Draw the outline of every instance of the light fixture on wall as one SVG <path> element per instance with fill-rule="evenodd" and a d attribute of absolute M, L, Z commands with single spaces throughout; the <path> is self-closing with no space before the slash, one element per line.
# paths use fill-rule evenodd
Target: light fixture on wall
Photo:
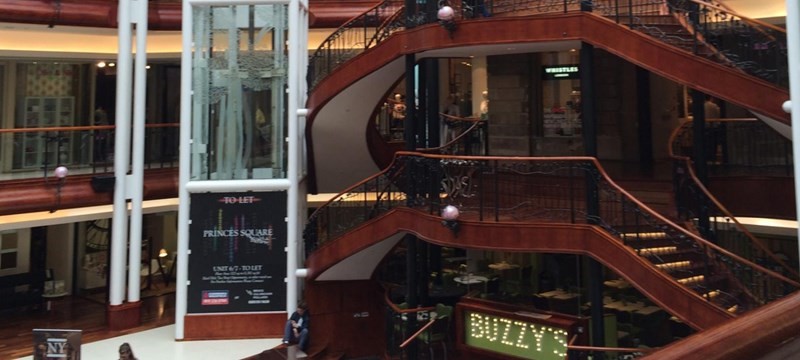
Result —
<path fill-rule="evenodd" d="M 162 248 L 163 249 L 160 249 L 158 256 L 159 258 L 163 258 L 168 256 L 168 253 L 166 249 Z"/>
<path fill-rule="evenodd" d="M 456 206 L 452 205 L 447 205 L 442 209 L 441 213 L 442 219 L 443 217 L 442 225 L 448 228 L 453 232 L 454 236 L 457 236 L 459 231 L 459 224 L 458 219 L 460 215 L 460 211 Z"/>
<path fill-rule="evenodd" d="M 437 13 L 437 18 L 440 25 L 448 31 L 450 37 L 453 38 L 453 32 L 456 30 L 455 13 L 454 9 L 448 5 L 447 5 L 446 1 L 439 1 L 439 9 Z"/>
<path fill-rule="evenodd" d="M 61 198 L 61 192 L 66 180 L 69 171 L 67 167 L 63 166 L 59 166 L 55 168 L 53 175 L 57 178 L 56 187 L 56 192 L 55 194 L 56 198 L 55 207 L 49 211 L 52 213 L 58 210 L 60 206 Z"/>

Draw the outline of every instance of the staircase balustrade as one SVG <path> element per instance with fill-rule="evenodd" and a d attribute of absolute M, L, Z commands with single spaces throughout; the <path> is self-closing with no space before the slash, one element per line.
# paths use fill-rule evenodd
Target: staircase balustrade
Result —
<path fill-rule="evenodd" d="M 776 26 L 744 17 L 717 1 L 708 2 L 697 0 L 618 0 L 612 1 L 560 0 L 533 1 L 529 0 L 495 0 L 485 2 L 487 13 L 493 16 L 521 16 L 564 13 L 574 11 L 587 10 L 644 33 L 669 45 L 678 47 L 702 57 L 735 67 L 749 74 L 783 87 L 788 87 L 787 45 L 785 30 Z M 422 3 L 407 16 L 401 0 L 385 0 L 379 4 L 344 24 L 325 40 L 311 57 L 309 62 L 308 81 L 311 90 L 338 66 L 364 51 L 377 45 L 394 32 L 408 28 L 437 22 L 436 15 L 437 9 Z M 455 22 L 477 18 L 481 14 L 467 0 L 447 2 L 455 11 Z"/>
<path fill-rule="evenodd" d="M 394 31 L 402 29 L 397 20 L 403 12 L 403 0 L 384 0 L 370 9 L 348 21 L 331 34 L 317 49 L 310 57 L 307 76 L 309 90 L 313 89 L 316 85 L 337 67 L 364 51 L 376 45 Z"/>
<path fill-rule="evenodd" d="M 706 155 L 708 161 L 707 166 L 711 175 L 730 176 L 770 176 L 789 177 L 793 176 L 793 157 L 791 140 L 783 136 L 763 122 L 755 118 L 726 118 L 724 119 L 706 119 L 708 132 L 703 134 L 705 143 L 710 153 Z M 693 151 L 693 132 L 691 120 L 686 119 L 676 128 L 669 145 L 672 156 L 686 158 L 694 156 Z"/>
<path fill-rule="evenodd" d="M 755 76 L 784 88 L 788 88 L 788 69 L 787 42 L 785 29 L 757 20 L 747 18 L 730 9 L 721 1 L 679 0 L 668 0 L 669 8 L 671 13 L 688 21 L 692 28 L 698 32 L 703 39 L 716 49 L 733 66 Z"/>
<path fill-rule="evenodd" d="M 698 236 L 651 210 L 613 182 L 593 157 L 514 158 L 429 155 L 401 152 L 387 169 L 344 192 L 313 213 L 305 232 L 306 247 L 311 251 L 361 225 L 398 207 L 412 208 L 424 213 L 437 215 L 446 204 L 459 207 L 460 221 L 507 223 L 549 222 L 598 225 L 666 273 L 672 275 L 677 281 L 725 309 L 739 313 L 772 301 L 800 288 L 799 283 L 731 252 Z M 670 264 L 678 260 L 691 262 L 690 268 L 675 272 Z M 589 195 L 597 201 L 586 202 Z"/>
<path fill-rule="evenodd" d="M 486 120 L 482 120 L 477 118 L 452 116 L 440 113 L 445 125 L 445 131 L 449 134 L 444 138 L 448 139 L 447 143 L 439 147 L 418 149 L 416 150 L 423 153 L 436 154 L 467 155 L 488 155 L 488 128 Z"/>
<path fill-rule="evenodd" d="M 783 259 L 775 255 L 763 241 L 754 235 L 736 219 L 734 215 L 719 202 L 694 174 L 693 164 L 690 158 L 693 133 L 691 121 L 686 121 L 673 132 L 670 142 L 670 152 L 674 163 L 673 174 L 674 190 L 679 219 L 691 222 L 699 234 L 719 246 L 741 257 L 787 276 L 795 280 L 800 279 L 800 274 Z M 780 176 L 789 176 L 792 172 L 791 143 L 760 121 L 753 119 L 717 119 L 709 121 L 709 129 L 720 130 L 707 132 L 705 142 L 719 146 L 706 147 L 715 152 L 710 155 L 709 166 L 715 174 L 740 175 L 763 175 L 771 173 Z M 760 287 L 761 297 L 780 297 L 783 293 L 782 289 L 763 283 Z M 698 219 L 709 219 L 702 222 Z"/>

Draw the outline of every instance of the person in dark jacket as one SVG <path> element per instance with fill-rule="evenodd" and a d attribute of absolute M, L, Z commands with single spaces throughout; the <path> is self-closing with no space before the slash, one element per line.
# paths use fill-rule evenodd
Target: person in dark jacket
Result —
<path fill-rule="evenodd" d="M 288 344 L 297 342 L 297 343 L 301 351 L 306 351 L 308 344 L 309 318 L 308 309 L 305 303 L 299 303 L 297 309 L 289 318 L 286 323 L 283 340 L 283 344 Z"/>

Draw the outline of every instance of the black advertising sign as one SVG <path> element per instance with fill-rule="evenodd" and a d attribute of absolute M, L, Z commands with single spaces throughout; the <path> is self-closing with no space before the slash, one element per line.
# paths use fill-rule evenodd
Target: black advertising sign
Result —
<path fill-rule="evenodd" d="M 81 354 L 81 338 L 82 334 L 81 330 L 55 329 L 33 329 L 33 336 L 34 347 L 33 358 L 35 360 L 61 359 L 72 360 L 80 360 Z"/>
<path fill-rule="evenodd" d="M 286 266 L 287 226 L 285 221 L 287 214 L 287 191 L 253 193 L 204 193 L 191 195 L 189 243 L 190 251 L 189 260 L 188 313 L 254 312 L 273 311 L 286 311 Z"/>

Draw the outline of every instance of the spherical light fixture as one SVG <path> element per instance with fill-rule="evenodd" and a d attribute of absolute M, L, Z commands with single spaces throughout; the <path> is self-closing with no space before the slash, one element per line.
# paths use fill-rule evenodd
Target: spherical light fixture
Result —
<path fill-rule="evenodd" d="M 437 19 L 441 21 L 450 21 L 454 20 L 455 16 L 455 12 L 453 8 L 447 5 L 443 5 L 438 11 L 437 15 Z"/>
<path fill-rule="evenodd" d="M 447 206 L 443 208 L 441 214 L 443 219 L 447 221 L 456 221 L 458 218 L 460 214 L 459 209 L 455 206 L 451 205 L 447 205 Z"/>
<path fill-rule="evenodd" d="M 54 173 L 55 177 L 57 177 L 59 179 L 64 179 L 68 174 L 68 168 L 64 166 L 59 166 L 55 168 Z"/>
<path fill-rule="evenodd" d="M 456 206 L 452 205 L 448 205 L 443 208 L 441 212 L 442 219 L 442 225 L 452 231 L 453 235 L 457 237 L 460 228 L 458 220 L 460 214 L 459 210 Z"/>
<path fill-rule="evenodd" d="M 437 18 L 440 25 L 447 30 L 450 37 L 452 38 L 455 30 L 456 29 L 455 12 L 452 7 L 446 5 L 442 5 L 439 9 L 437 13 Z"/>

